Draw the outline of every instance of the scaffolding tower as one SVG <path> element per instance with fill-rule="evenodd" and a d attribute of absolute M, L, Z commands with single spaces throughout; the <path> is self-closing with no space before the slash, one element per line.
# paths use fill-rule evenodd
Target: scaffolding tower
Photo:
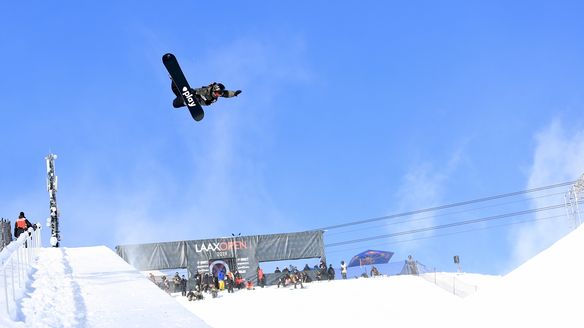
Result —
<path fill-rule="evenodd" d="M 583 197 L 584 187 L 584 173 L 570 188 L 568 192 L 565 195 L 565 200 L 567 212 L 569 217 L 573 220 L 574 224 L 574 229 L 578 227 L 582 223 L 579 208 L 579 204 Z"/>

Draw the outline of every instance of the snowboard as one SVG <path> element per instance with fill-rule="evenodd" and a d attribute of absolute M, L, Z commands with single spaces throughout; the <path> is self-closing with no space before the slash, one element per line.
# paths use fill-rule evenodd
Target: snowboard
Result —
<path fill-rule="evenodd" d="M 201 121 L 204 116 L 204 111 L 202 107 L 198 102 L 193 91 L 190 87 L 175 56 L 170 53 L 166 53 L 162 58 L 163 63 L 168 72 L 173 83 L 180 92 L 181 96 L 191 115 L 195 121 Z"/>

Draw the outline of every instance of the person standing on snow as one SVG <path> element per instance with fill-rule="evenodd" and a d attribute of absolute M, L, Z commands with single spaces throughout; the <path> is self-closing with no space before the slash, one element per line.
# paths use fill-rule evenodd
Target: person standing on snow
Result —
<path fill-rule="evenodd" d="M 237 96 L 243 91 L 239 90 L 234 91 L 226 90 L 224 85 L 221 83 L 213 82 L 207 86 L 203 86 L 199 88 L 192 90 L 196 98 L 198 103 L 202 106 L 208 106 L 212 104 L 217 101 L 219 97 L 229 98 Z M 176 97 L 173 101 L 173 107 L 178 108 L 186 106 L 183 99 L 181 93 L 173 82 L 171 84 L 172 90 Z"/>
<path fill-rule="evenodd" d="M 15 238 L 18 238 L 21 234 L 22 233 L 28 230 L 28 228 L 32 227 L 32 225 L 26 218 L 24 212 L 20 212 L 19 217 L 16 221 L 15 223 L 14 234 Z"/>
<path fill-rule="evenodd" d="M 341 261 L 341 271 L 342 279 L 347 279 L 347 266 L 345 262 L 343 261 Z"/>
<path fill-rule="evenodd" d="M 265 284 L 265 277 L 262 269 L 258 266 L 257 269 L 257 277 L 258 285 L 262 288 L 264 288 Z"/>
<path fill-rule="evenodd" d="M 180 291 L 181 279 L 178 272 L 176 272 L 174 277 L 173 278 L 173 287 L 174 285 L 173 292 L 175 293 Z"/>
<path fill-rule="evenodd" d="M 330 264 L 327 272 L 328 276 L 328 280 L 331 281 L 329 280 L 334 280 L 335 278 L 335 271 L 333 267 L 332 268 L 332 264 Z"/>
<path fill-rule="evenodd" d="M 416 261 L 413 259 L 412 255 L 408 255 L 408 259 L 406 261 L 408 268 L 408 274 L 417 275 L 419 274 Z"/>
<path fill-rule="evenodd" d="M 181 294 L 182 296 L 186 296 L 187 292 L 187 280 L 184 275 L 182 275 L 181 280 Z"/>

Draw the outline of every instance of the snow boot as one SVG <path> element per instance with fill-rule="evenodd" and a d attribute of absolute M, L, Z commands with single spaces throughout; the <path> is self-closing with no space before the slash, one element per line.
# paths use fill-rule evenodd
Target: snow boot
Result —
<path fill-rule="evenodd" d="M 183 97 L 177 96 L 173 101 L 173 106 L 174 108 L 178 108 L 186 106 L 182 98 Z"/>

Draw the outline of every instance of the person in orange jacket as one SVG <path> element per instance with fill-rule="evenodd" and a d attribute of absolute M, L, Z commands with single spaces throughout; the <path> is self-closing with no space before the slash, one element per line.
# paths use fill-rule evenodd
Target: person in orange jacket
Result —
<path fill-rule="evenodd" d="M 20 212 L 19 217 L 16 221 L 15 223 L 14 234 L 15 238 L 18 238 L 21 234 L 23 232 L 27 231 L 29 227 L 32 227 L 32 225 L 26 218 L 24 212 Z"/>
<path fill-rule="evenodd" d="M 258 266 L 257 271 L 257 281 L 259 286 L 263 288 L 264 288 L 265 284 L 265 276 L 262 269 Z"/>

